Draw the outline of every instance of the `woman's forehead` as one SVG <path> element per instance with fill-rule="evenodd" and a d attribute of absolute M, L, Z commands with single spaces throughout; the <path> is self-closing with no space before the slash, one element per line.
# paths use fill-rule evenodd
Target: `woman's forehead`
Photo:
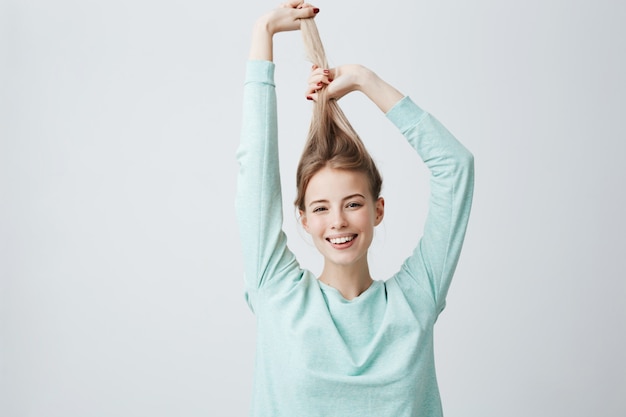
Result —
<path fill-rule="evenodd" d="M 307 187 L 305 198 L 306 201 L 342 199 L 346 197 L 358 194 L 368 198 L 370 193 L 369 188 L 369 183 L 365 173 L 357 171 L 325 167 L 316 173 L 311 179 Z"/>

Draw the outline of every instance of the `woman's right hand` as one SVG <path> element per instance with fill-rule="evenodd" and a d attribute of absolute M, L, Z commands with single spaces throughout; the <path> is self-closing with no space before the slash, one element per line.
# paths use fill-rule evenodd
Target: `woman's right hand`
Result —
<path fill-rule="evenodd" d="M 280 32 L 299 30 L 300 28 L 301 19 L 313 18 L 320 10 L 301 0 L 290 0 L 260 17 L 254 26 L 252 42 L 249 58 L 252 60 L 273 60 L 273 35 Z"/>
<path fill-rule="evenodd" d="M 320 10 L 311 5 L 300 0 L 290 0 L 260 17 L 257 21 L 257 26 L 266 30 L 272 35 L 276 33 L 287 31 L 299 30 L 301 19 L 313 18 Z"/>

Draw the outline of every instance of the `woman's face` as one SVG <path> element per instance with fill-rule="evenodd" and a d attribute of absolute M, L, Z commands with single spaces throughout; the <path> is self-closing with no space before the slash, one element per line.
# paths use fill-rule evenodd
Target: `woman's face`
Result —
<path fill-rule="evenodd" d="M 367 261 L 367 252 L 373 238 L 374 227 L 381 223 L 384 213 L 384 201 L 382 197 L 375 200 L 371 195 L 368 179 L 364 173 L 355 171 L 334 169 L 326 166 L 312 177 L 305 192 L 305 210 L 301 214 L 303 227 L 311 236 L 317 248 L 328 262 L 342 266 L 347 266 Z"/>

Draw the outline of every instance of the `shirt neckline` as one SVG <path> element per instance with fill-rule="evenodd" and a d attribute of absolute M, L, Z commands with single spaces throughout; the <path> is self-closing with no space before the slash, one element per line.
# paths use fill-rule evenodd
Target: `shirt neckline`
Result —
<path fill-rule="evenodd" d="M 340 302 L 346 304 L 351 304 L 360 302 L 365 299 L 369 298 L 369 294 L 372 294 L 376 292 L 376 288 L 380 287 L 382 281 L 377 280 L 373 280 L 370 286 L 358 296 L 350 300 L 346 299 L 339 290 L 325 283 L 318 279 L 316 279 L 321 289 L 327 296 L 331 296 L 336 299 Z"/>

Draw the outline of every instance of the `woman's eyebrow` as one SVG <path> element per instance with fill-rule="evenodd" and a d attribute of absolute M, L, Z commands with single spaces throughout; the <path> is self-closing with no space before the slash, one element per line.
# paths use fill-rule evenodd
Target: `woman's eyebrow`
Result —
<path fill-rule="evenodd" d="M 309 206 L 311 206 L 315 204 L 324 203 L 328 203 L 328 200 L 322 199 L 318 199 L 320 200 L 316 200 L 309 203 Z"/>
<path fill-rule="evenodd" d="M 359 193 L 354 193 L 356 194 L 353 194 L 343 198 L 344 201 L 347 200 L 357 197 L 359 197 L 365 199 L 365 196 Z"/>

